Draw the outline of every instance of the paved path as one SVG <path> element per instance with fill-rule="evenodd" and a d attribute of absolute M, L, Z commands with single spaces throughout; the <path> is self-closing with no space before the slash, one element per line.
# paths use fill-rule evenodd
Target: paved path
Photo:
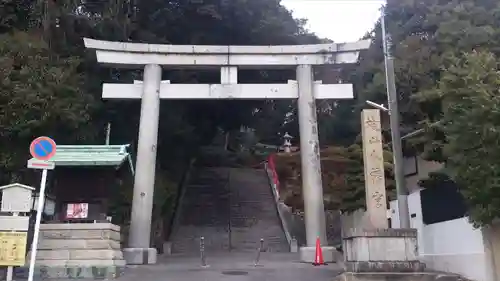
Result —
<path fill-rule="evenodd" d="M 128 268 L 125 275 L 117 280 L 122 281 L 223 281 L 227 280 L 250 281 L 330 281 L 342 271 L 340 265 L 336 264 L 330 264 L 326 266 L 315 267 L 309 264 L 305 264 L 298 262 L 298 254 L 288 253 L 268 253 L 264 252 L 261 256 L 260 266 L 254 267 L 255 254 L 251 253 L 232 253 L 221 256 L 207 256 L 208 269 L 200 267 L 200 257 L 191 257 L 173 256 L 166 258 L 160 258 L 159 264 L 150 266 L 135 266 Z"/>
<path fill-rule="evenodd" d="M 298 254 L 294 253 L 269 253 L 265 252 L 261 253 L 260 266 L 254 267 L 255 253 L 236 253 L 225 253 L 218 256 L 207 256 L 208 269 L 200 267 L 200 258 L 196 257 L 176 256 L 160 257 L 158 264 L 146 266 L 129 266 L 126 270 L 124 275 L 115 281 L 236 281 L 332 281 L 342 270 L 340 264 L 332 264 L 316 267 L 311 265 L 298 262 Z M 65 279 L 51 279 L 43 281 L 74 281 Z M 99 281 L 90 279 L 80 279 L 83 281 Z M 0 270 L 0 281 L 4 278 Z M 15 279 L 18 281 L 23 281 L 23 279 Z"/>

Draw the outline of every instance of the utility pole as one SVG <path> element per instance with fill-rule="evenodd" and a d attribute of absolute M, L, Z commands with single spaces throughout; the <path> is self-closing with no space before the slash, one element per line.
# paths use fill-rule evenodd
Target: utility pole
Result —
<path fill-rule="evenodd" d="M 386 32 L 385 19 L 385 8 L 383 5 L 382 9 L 381 24 L 383 48 L 385 65 L 386 83 L 388 102 L 388 107 L 390 118 L 390 124 L 392 143 L 394 170 L 396 185 L 398 208 L 399 214 L 400 228 L 410 228 L 408 201 L 408 193 L 405 182 L 405 178 L 403 166 L 403 160 L 402 143 L 400 133 L 400 125 L 398 103 L 398 96 L 396 88 L 394 65 L 394 60 L 391 51 L 391 45 L 392 41 L 390 37 Z"/>
<path fill-rule="evenodd" d="M 50 48 L 50 35 L 51 15 L 51 0 L 48 0 L 39 2 L 40 3 L 41 19 L 42 30 L 43 38 L 43 39 L 48 43 Z"/>
<path fill-rule="evenodd" d="M 111 128 L 111 124 L 109 121 L 107 124 L 106 132 L 106 136 L 105 143 L 106 145 L 110 145 L 110 138 Z"/>

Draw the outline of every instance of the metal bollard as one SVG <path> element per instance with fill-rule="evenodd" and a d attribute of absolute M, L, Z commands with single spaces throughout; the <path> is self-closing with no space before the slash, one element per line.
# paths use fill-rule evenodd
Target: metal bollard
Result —
<path fill-rule="evenodd" d="M 200 237 L 200 248 L 201 266 L 204 267 L 208 267 L 207 263 L 206 265 L 205 248 L 205 242 L 204 237 Z"/>
<path fill-rule="evenodd" d="M 264 239 L 260 239 L 260 245 L 259 245 L 256 257 L 254 264 L 255 267 L 259 266 L 260 256 L 262 251 L 264 247 Z"/>

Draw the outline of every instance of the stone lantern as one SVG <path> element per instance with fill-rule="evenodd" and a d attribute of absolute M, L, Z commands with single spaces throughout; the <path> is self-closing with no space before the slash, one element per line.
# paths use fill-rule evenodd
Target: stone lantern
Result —
<path fill-rule="evenodd" d="M 290 153 L 291 151 L 291 147 L 292 145 L 290 140 L 294 138 L 286 132 L 284 136 L 283 135 L 284 142 L 283 146 L 286 153 Z"/>

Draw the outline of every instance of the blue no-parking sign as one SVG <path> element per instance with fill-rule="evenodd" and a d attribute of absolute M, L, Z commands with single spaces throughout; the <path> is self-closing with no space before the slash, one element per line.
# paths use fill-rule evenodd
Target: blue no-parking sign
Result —
<path fill-rule="evenodd" d="M 55 141 L 48 137 L 42 136 L 33 140 L 30 146 L 30 153 L 34 159 L 30 159 L 28 162 L 28 168 L 37 169 L 42 169 L 42 173 L 40 185 L 39 199 L 34 229 L 34 235 L 29 265 L 28 280 L 33 281 L 36 258 L 38 247 L 38 240 L 40 228 L 42 212 L 43 212 L 45 201 L 45 193 L 48 170 L 52 170 L 55 166 L 53 162 L 48 161 L 56 154 L 56 145 Z"/>
<path fill-rule="evenodd" d="M 56 145 L 55 141 L 48 137 L 43 136 L 37 138 L 33 140 L 30 146 L 30 152 L 32 156 L 36 159 L 46 161 L 50 160 L 55 154 L 56 152 Z"/>

